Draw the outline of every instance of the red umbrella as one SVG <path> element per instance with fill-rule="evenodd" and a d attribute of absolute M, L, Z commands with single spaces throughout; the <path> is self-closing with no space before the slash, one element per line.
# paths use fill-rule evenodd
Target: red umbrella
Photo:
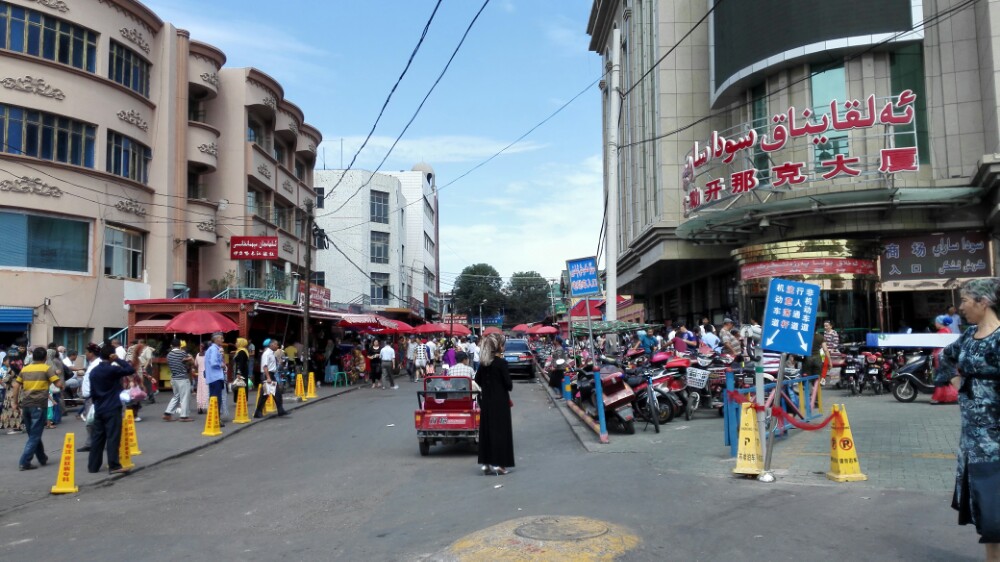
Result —
<path fill-rule="evenodd" d="M 557 334 L 559 330 L 555 327 L 551 326 L 541 326 L 535 329 L 534 334 L 543 335 L 548 335 Z"/>
<path fill-rule="evenodd" d="M 470 335 L 472 333 L 469 328 L 462 324 L 447 324 L 449 325 L 444 325 L 447 330 L 448 335 L 457 336 L 461 337 Z"/>
<path fill-rule="evenodd" d="M 382 328 L 386 327 L 379 320 L 379 316 L 372 314 L 343 314 L 341 320 L 337 323 L 341 327 L 354 329 L 371 328 Z"/>
<path fill-rule="evenodd" d="M 515 332 L 526 332 L 529 330 L 529 326 L 525 324 L 520 324 L 516 326 L 510 331 Z"/>
<path fill-rule="evenodd" d="M 227 332 L 239 330 L 238 324 L 221 313 L 207 310 L 191 310 L 179 314 L 165 325 L 164 331 L 174 333 L 182 333 L 198 335 L 219 332 Z"/>
<path fill-rule="evenodd" d="M 427 323 L 416 327 L 413 333 L 422 334 L 443 333 L 449 331 L 444 325 L 437 323 Z"/>
<path fill-rule="evenodd" d="M 486 328 L 483 333 L 484 335 L 497 334 L 502 334 L 502 330 L 500 328 L 493 326 Z"/>
<path fill-rule="evenodd" d="M 398 334 L 411 333 L 414 331 L 414 327 L 400 320 L 390 319 L 379 317 L 378 320 L 386 329 L 385 333 L 393 333 Z"/>

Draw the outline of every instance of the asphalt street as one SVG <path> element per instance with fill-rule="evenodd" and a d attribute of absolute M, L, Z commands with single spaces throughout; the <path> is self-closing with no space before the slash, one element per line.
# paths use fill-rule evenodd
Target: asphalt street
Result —
<path fill-rule="evenodd" d="M 433 448 L 429 457 L 419 456 L 413 423 L 416 385 L 403 380 L 396 392 L 361 389 L 297 411 L 291 418 L 253 426 L 210 447 L 74 495 L 47 498 L 0 515 L 0 559 L 9 560 L 137 559 L 142 560 L 534 560 L 585 559 L 656 560 L 979 560 L 983 555 L 973 530 L 956 526 L 948 492 L 779 482 L 769 485 L 725 475 L 725 471 L 700 471 L 674 459 L 698 453 L 688 448 L 672 447 L 670 431 L 659 433 L 657 447 L 620 452 L 589 452 L 543 389 L 533 381 L 517 382 L 513 394 L 516 467 L 509 476 L 486 477 L 479 472 L 474 453 L 463 447 Z M 648 433 L 616 439 L 653 439 Z"/>

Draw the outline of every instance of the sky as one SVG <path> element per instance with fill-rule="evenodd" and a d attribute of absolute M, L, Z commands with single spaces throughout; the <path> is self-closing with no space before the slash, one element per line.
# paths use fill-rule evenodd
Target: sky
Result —
<path fill-rule="evenodd" d="M 517 271 L 537 271 L 545 277 L 556 278 L 568 259 L 595 255 L 603 215 L 601 154 L 600 57 L 588 50 L 587 22 L 592 0 L 492 0 L 480 15 L 450 67 L 381 169 L 408 170 L 421 160 L 434 168 L 440 193 L 440 249 L 442 291 L 448 291 L 462 268 L 475 263 L 489 263 L 505 278 Z M 191 32 L 192 39 L 213 44 L 228 55 L 227 67 L 255 66 L 275 78 L 283 85 L 286 98 L 302 108 L 307 121 L 323 133 L 317 169 L 345 168 L 371 128 L 390 89 L 402 71 L 436 3 L 432 0 L 342 0 L 267 2 L 259 0 L 158 0 L 145 3 L 164 20 Z M 389 104 L 373 136 L 352 168 L 374 171 L 441 72 L 483 0 L 443 0 L 418 54 Z M 506 152 L 464 177 L 458 178 L 530 130 L 579 93 L 581 97 Z"/>

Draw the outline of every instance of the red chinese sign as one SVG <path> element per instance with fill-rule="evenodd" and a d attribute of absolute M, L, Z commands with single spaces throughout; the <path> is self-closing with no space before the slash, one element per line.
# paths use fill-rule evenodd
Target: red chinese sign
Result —
<path fill-rule="evenodd" d="M 235 260 L 273 260 L 278 259 L 278 237 L 256 236 L 233 236 L 230 241 L 230 259 Z"/>
<path fill-rule="evenodd" d="M 771 261 L 744 265 L 740 268 L 742 280 L 800 275 L 837 274 L 877 275 L 876 261 L 850 258 L 820 258 L 818 259 L 802 259 Z"/>
<path fill-rule="evenodd" d="M 696 142 L 685 161 L 682 173 L 682 185 L 686 194 L 683 199 L 686 215 L 704 205 L 756 189 L 760 184 L 759 171 L 753 167 L 722 175 L 712 174 L 702 188 L 698 183 L 699 169 L 714 161 L 731 166 L 739 155 L 744 161 L 762 154 L 771 154 L 786 148 L 789 141 L 799 138 L 811 138 L 811 143 L 819 149 L 830 145 L 832 137 L 841 138 L 846 131 L 883 126 L 909 126 L 914 121 L 916 94 L 909 90 L 905 90 L 897 96 L 890 98 L 879 110 L 874 93 L 863 102 L 855 99 L 842 102 L 831 100 L 828 112 L 818 115 L 808 108 L 800 112 L 793 107 L 771 117 L 771 129 L 763 134 L 752 128 L 737 138 L 727 138 L 714 130 L 705 146 Z M 827 160 L 817 159 L 814 170 L 810 171 L 808 162 L 776 162 L 764 176 L 773 188 L 791 189 L 808 181 L 830 180 L 842 177 L 855 177 L 862 174 L 860 158 L 836 152 Z M 919 171 L 917 146 L 880 149 L 878 173 L 884 174 Z"/>

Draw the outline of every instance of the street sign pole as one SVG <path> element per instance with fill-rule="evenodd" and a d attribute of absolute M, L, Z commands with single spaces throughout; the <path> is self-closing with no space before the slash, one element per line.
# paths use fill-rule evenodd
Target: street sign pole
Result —
<path fill-rule="evenodd" d="M 586 308 L 590 354 L 593 360 L 594 394 L 598 416 L 600 437 L 600 443 L 609 443 L 606 423 L 606 419 L 603 401 L 603 392 L 600 368 L 600 362 L 594 342 L 590 303 L 590 297 L 600 295 L 601 293 L 597 267 L 597 257 L 593 256 L 574 260 L 567 260 L 567 270 L 569 275 L 570 293 L 571 298 L 583 297 Z"/>
<path fill-rule="evenodd" d="M 588 296 L 585 300 L 588 322 L 588 337 L 590 350 L 590 354 L 594 362 L 593 368 L 595 400 L 598 416 L 600 434 L 599 438 L 602 443 L 608 443 L 609 440 L 606 423 L 606 415 L 603 402 L 603 392 L 599 358 L 596 352 L 597 349 L 594 343 L 594 337 L 592 327 L 592 319 L 590 313 L 590 299 Z"/>
<path fill-rule="evenodd" d="M 769 483 L 774 482 L 775 478 L 770 469 L 775 439 L 773 433 L 777 426 L 778 420 L 777 416 L 772 415 L 770 423 L 766 424 L 766 431 L 763 435 L 767 435 L 765 454 L 765 462 L 763 472 L 758 476 L 758 480 L 762 482 Z M 775 398 L 771 407 L 780 407 L 780 403 L 782 395 L 782 389 L 785 367 L 788 356 L 787 352 L 780 355 L 779 367 L 774 392 Z"/>

